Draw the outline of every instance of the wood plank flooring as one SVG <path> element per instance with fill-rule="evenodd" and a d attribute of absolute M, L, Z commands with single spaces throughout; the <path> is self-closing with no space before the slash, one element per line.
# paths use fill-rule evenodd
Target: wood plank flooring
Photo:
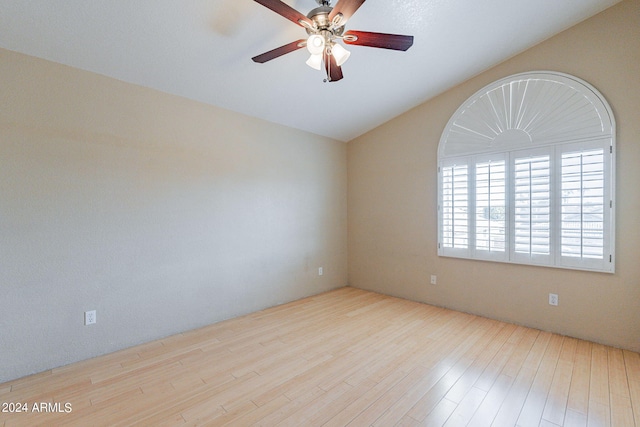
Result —
<path fill-rule="evenodd" d="M 27 403 L 26 413 L 0 413 L 0 426 L 68 425 L 73 426 L 194 426 L 198 425 L 227 426 L 572 426 L 640 426 L 640 354 L 484 318 L 350 288 L 344 288 L 118 352 L 0 385 L 0 404 Z"/>

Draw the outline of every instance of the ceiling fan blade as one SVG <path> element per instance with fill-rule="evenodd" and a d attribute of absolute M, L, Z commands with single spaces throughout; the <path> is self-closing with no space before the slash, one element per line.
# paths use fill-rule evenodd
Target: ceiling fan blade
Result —
<path fill-rule="evenodd" d="M 340 26 L 344 25 L 347 21 L 357 10 L 364 2 L 366 0 L 339 0 L 338 2 L 329 15 L 329 20 L 333 20 L 338 14 L 342 14 L 342 18 L 339 24 Z"/>
<path fill-rule="evenodd" d="M 343 74 L 340 66 L 338 66 L 335 59 L 333 55 L 328 54 L 326 50 L 323 55 L 323 60 L 325 68 L 327 75 L 327 82 L 335 82 L 343 79 Z"/>
<path fill-rule="evenodd" d="M 253 61 L 259 63 L 264 63 L 271 60 L 304 47 L 306 44 L 306 39 L 301 39 L 296 41 L 295 41 L 264 53 L 256 56 L 252 58 Z"/>
<path fill-rule="evenodd" d="M 413 36 L 381 33 L 361 31 L 345 31 L 343 41 L 348 44 L 396 50 L 406 51 L 413 45 Z"/>
<path fill-rule="evenodd" d="M 298 25 L 305 27 L 301 23 L 301 21 L 305 22 L 311 26 L 313 25 L 313 22 L 307 17 L 301 13 L 279 0 L 253 0 L 258 3 L 268 8 L 293 22 Z"/>

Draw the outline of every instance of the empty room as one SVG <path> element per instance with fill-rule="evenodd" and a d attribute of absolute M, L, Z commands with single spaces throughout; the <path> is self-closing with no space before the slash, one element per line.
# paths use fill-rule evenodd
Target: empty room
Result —
<path fill-rule="evenodd" d="M 0 426 L 277 426 L 640 426 L 640 0 L 365 1 L 361 0 L 214 0 L 107 2 L 76 0 L 24 1 L 0 0 Z"/>

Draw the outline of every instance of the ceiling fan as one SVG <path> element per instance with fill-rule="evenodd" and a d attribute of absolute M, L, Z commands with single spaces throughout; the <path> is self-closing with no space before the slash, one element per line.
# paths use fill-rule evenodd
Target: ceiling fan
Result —
<path fill-rule="evenodd" d="M 254 62 L 263 63 L 299 49 L 306 47 L 311 55 L 306 63 L 314 69 L 321 70 L 323 63 L 327 77 L 324 81 L 333 82 L 341 80 L 343 76 L 341 67 L 351 54 L 337 41 L 341 41 L 347 44 L 405 51 L 413 45 L 413 36 L 362 31 L 345 30 L 345 25 L 349 19 L 366 0 L 339 0 L 334 8 L 330 4 L 330 0 L 316 0 L 319 6 L 309 12 L 306 16 L 279 0 L 254 0 L 258 3 L 268 8 L 305 29 L 308 34 L 307 38 L 297 40 L 259 55 L 252 58 Z"/>

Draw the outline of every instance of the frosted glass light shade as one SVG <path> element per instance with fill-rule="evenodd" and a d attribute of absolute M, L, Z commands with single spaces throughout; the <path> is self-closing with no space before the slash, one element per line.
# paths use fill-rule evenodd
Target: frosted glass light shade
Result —
<path fill-rule="evenodd" d="M 317 70 L 321 70 L 322 60 L 323 59 L 322 54 L 312 54 L 306 62 L 306 64 L 313 68 Z"/>
<path fill-rule="evenodd" d="M 347 60 L 349 57 L 351 53 L 347 50 L 341 45 L 340 44 L 336 44 L 332 46 L 331 51 L 336 61 L 336 64 L 339 66 L 343 65 Z"/>
<path fill-rule="evenodd" d="M 310 53 L 314 55 L 322 54 L 325 46 L 325 39 L 320 35 L 316 34 L 310 36 L 307 41 L 307 48 Z"/>

